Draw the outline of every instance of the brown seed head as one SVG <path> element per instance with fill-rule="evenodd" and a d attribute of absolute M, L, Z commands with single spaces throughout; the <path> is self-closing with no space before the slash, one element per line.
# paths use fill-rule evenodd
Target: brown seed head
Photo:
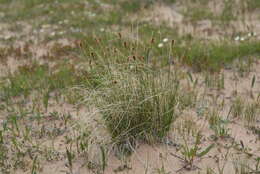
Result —
<path fill-rule="evenodd" d="M 128 43 L 124 42 L 124 47 L 127 48 L 127 44 Z"/>
<path fill-rule="evenodd" d="M 172 47 L 175 43 L 175 40 L 172 40 L 171 45 L 172 43 Z"/>
<path fill-rule="evenodd" d="M 152 44 L 153 44 L 155 40 L 154 39 L 153 37 L 150 42 Z"/>
<path fill-rule="evenodd" d="M 122 36 L 120 32 L 119 31 L 118 35 L 121 40 L 122 38 Z"/>
<path fill-rule="evenodd" d="M 94 58 L 95 57 L 93 52 L 91 52 L 91 56 Z"/>

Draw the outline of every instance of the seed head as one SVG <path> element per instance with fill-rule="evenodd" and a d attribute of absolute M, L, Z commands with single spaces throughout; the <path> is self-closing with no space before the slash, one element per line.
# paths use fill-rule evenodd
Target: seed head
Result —
<path fill-rule="evenodd" d="M 118 35 L 121 40 L 122 38 L 122 36 L 120 32 L 119 31 Z"/>
<path fill-rule="evenodd" d="M 150 42 L 151 42 L 152 45 L 154 42 L 154 38 L 152 38 Z"/>

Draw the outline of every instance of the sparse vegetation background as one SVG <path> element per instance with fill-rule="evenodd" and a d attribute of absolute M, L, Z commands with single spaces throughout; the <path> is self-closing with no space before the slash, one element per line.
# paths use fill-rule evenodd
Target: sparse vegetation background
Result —
<path fill-rule="evenodd" d="M 45 174 L 52 173 L 81 174 L 85 173 L 106 174 L 120 173 L 141 174 L 197 173 L 216 174 L 260 174 L 260 168 L 260 0 L 254 0 L 38 0 L 0 0 L 0 174 Z"/>

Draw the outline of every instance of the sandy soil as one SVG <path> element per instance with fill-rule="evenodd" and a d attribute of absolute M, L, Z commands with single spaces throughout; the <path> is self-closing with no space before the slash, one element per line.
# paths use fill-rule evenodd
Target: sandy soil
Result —
<path fill-rule="evenodd" d="M 195 110 L 191 110 L 180 114 L 179 118 L 173 126 L 172 130 L 166 140 L 160 144 L 149 145 L 140 143 L 131 156 L 120 160 L 116 157 L 112 146 L 107 160 L 108 164 L 104 174 L 120 173 L 126 174 L 159 173 L 158 169 L 165 169 L 166 172 L 175 173 L 197 173 L 200 171 L 206 174 L 205 170 L 209 167 L 213 169 L 218 173 L 218 166 L 224 166 L 224 173 L 234 173 L 233 162 L 241 160 L 246 160 L 253 165 L 253 159 L 243 153 L 241 149 L 237 150 L 231 148 L 228 152 L 226 145 L 243 142 L 244 146 L 249 149 L 249 153 L 253 155 L 253 158 L 260 155 L 260 140 L 259 135 L 255 134 L 245 126 L 243 121 L 234 119 L 228 126 L 231 134 L 230 138 L 222 139 L 214 141 L 211 138 L 213 131 L 209 129 L 207 121 L 197 116 Z M 177 28 L 181 34 L 191 33 L 193 35 L 197 35 L 203 38 L 218 39 L 224 36 L 228 32 L 232 33 L 234 28 L 239 32 L 249 31 L 245 26 L 250 26 L 250 30 L 260 34 L 260 21 L 256 14 L 252 14 L 246 18 L 250 19 L 247 24 L 240 22 L 234 21 L 225 33 L 217 26 L 216 26 L 209 20 L 198 21 L 195 25 L 187 22 L 181 13 L 182 7 L 177 5 L 172 7 L 160 5 L 143 12 L 144 15 L 143 20 L 158 23 L 168 23 L 170 27 Z M 198 88 L 199 100 L 206 100 L 201 96 L 206 92 L 206 98 L 211 101 L 213 97 L 217 97 L 218 102 L 225 100 L 225 106 L 223 110 L 219 111 L 224 118 L 228 113 L 235 96 L 240 96 L 246 101 L 250 102 L 260 94 L 260 61 L 256 61 L 249 74 L 244 77 L 240 77 L 232 70 L 223 70 L 225 84 L 225 88 L 220 90 L 205 88 L 202 74 L 192 74 L 199 79 L 201 84 Z M 184 122 L 185 120 L 192 121 L 194 128 L 203 131 L 203 141 L 200 145 L 203 150 L 212 143 L 217 144 L 204 158 L 195 158 L 194 166 L 190 167 L 186 165 L 180 152 L 180 146 L 181 138 L 174 126 L 180 122 Z M 61 113 L 70 113 L 75 121 L 92 130 L 93 134 L 92 137 L 96 142 L 109 143 L 111 140 L 97 111 L 84 108 L 77 109 L 71 105 L 63 104 L 59 106 L 54 103 L 49 106 L 49 112 L 58 111 Z M 25 29 L 19 34 L 9 31 L 10 24 L 0 23 L 0 38 L 7 40 L 14 37 L 28 36 L 26 40 L 15 44 L 16 47 L 24 47 L 24 43 L 28 40 L 35 39 L 34 37 L 29 37 L 32 30 L 30 25 L 23 23 L 19 24 Z M 59 159 L 43 164 L 42 174 L 50 174 L 69 173 L 66 160 L 64 156 L 60 156 Z M 5 75 L 9 71 L 14 72 L 20 64 L 28 63 L 25 60 L 19 60 L 10 56 L 5 64 L 0 64 L 0 77 Z M 91 171 L 85 162 L 87 158 L 83 156 L 74 160 L 73 167 L 73 174 L 83 174 L 95 172 L 95 168 Z M 41 59 L 55 43 L 41 44 L 36 40 L 36 45 L 29 47 L 35 59 Z M 101 164 L 101 154 L 98 143 L 89 147 L 89 158 L 96 164 Z M 62 154 L 66 150 L 62 143 L 66 140 L 62 137 L 55 141 L 54 148 Z M 72 40 L 62 39 L 58 41 L 54 41 L 66 45 L 74 45 Z M 256 78 L 255 88 L 251 89 L 251 82 L 254 75 Z M 217 14 L 220 7 L 212 4 L 212 8 Z M 260 120 L 259 116 L 255 124 L 259 130 Z M 210 103 L 208 107 L 214 107 L 214 103 Z M 229 154 L 228 158 L 224 158 L 227 153 Z M 46 141 L 46 145 L 53 143 Z M 15 173 L 24 173 L 22 170 Z M 46 28 L 46 33 L 50 32 Z M 0 46 L 5 44 L 0 42 Z M 256 36 L 260 39 L 260 35 Z"/>

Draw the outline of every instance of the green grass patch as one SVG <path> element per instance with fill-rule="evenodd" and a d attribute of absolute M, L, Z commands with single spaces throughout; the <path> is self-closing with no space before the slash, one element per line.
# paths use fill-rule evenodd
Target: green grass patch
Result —
<path fill-rule="evenodd" d="M 185 14 L 190 20 L 194 22 L 197 21 L 208 19 L 214 19 L 214 15 L 209 9 L 205 8 L 191 8 L 193 9 L 189 9 L 187 13 Z"/>
<path fill-rule="evenodd" d="M 205 43 L 198 41 L 193 41 L 183 46 L 176 44 L 173 50 L 174 54 L 184 63 L 192 67 L 198 71 L 218 71 L 222 68 L 225 68 L 225 65 L 232 63 L 235 59 L 240 58 L 246 59 L 250 56 L 254 56 L 259 57 L 260 49 L 260 41 L 247 41 L 238 43 L 222 41 L 223 42 L 217 42 Z"/>
<path fill-rule="evenodd" d="M 249 10 L 253 10 L 260 9 L 260 1 L 258 0 L 247 0 L 247 5 Z"/>
<path fill-rule="evenodd" d="M 22 96 L 28 97 L 34 90 L 41 93 L 45 91 L 52 92 L 72 87 L 73 86 L 84 86 L 88 88 L 95 88 L 102 83 L 102 76 L 96 71 L 92 69 L 88 71 L 86 70 L 80 70 L 76 69 L 74 65 L 70 64 L 64 64 L 58 65 L 54 68 L 50 68 L 47 64 L 39 65 L 41 64 L 33 63 L 35 64 L 21 66 L 17 71 L 4 78 L 3 82 L 0 87 L 3 92 L 5 99 L 10 99 L 11 97 Z"/>

